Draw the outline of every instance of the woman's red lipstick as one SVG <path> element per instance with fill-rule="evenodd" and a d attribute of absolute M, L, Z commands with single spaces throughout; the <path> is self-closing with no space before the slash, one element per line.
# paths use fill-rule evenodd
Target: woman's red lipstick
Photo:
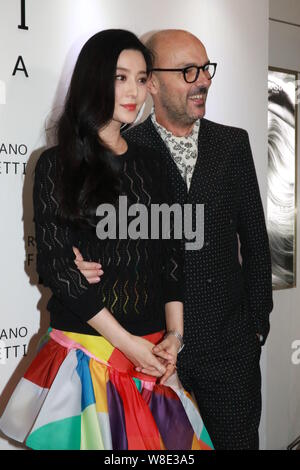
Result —
<path fill-rule="evenodd" d="M 130 111 L 134 111 L 136 110 L 136 106 L 138 105 L 134 104 L 126 104 L 121 106 L 123 106 L 123 107 Z"/>

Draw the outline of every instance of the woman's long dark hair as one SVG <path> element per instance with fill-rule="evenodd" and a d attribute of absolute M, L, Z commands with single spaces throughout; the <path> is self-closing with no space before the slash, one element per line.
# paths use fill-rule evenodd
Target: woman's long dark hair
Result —
<path fill-rule="evenodd" d="M 152 57 L 150 52 L 134 34 L 128 31 L 115 29 L 100 31 L 90 38 L 82 48 L 76 63 L 67 95 L 63 112 L 57 126 L 58 149 L 57 172 L 57 191 L 59 202 L 59 215 L 62 219 L 73 222 L 81 226 L 87 224 L 95 226 L 96 207 L 102 202 L 115 202 L 119 194 L 120 188 L 120 180 L 117 166 L 113 162 L 117 160 L 109 158 L 112 152 L 99 137 L 98 133 L 101 128 L 110 122 L 113 116 L 115 104 L 115 81 L 116 67 L 119 55 L 123 50 L 128 49 L 140 51 L 144 56 L 148 74 L 152 67 Z"/>

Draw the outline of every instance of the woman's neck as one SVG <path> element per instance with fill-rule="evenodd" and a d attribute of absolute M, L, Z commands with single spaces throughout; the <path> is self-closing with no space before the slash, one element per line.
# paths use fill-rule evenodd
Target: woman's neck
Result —
<path fill-rule="evenodd" d="M 99 131 L 98 134 L 101 139 L 115 154 L 120 155 L 126 152 L 127 148 L 127 143 L 125 139 L 121 136 L 120 131 L 120 124 L 111 122 L 104 128 Z"/>

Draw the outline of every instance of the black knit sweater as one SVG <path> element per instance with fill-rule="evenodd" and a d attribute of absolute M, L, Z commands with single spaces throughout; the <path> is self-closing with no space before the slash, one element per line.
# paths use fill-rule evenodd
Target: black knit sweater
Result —
<path fill-rule="evenodd" d="M 38 161 L 35 172 L 34 195 L 34 218 L 36 230 L 37 256 L 37 270 L 44 285 L 50 287 L 53 294 L 47 306 L 50 313 L 50 325 L 57 329 L 94 335 L 99 335 L 87 322 L 105 306 L 122 326 L 132 334 L 144 335 L 165 329 L 165 302 L 183 300 L 183 255 L 180 241 L 172 239 L 172 231 L 170 240 L 160 238 L 155 240 L 140 238 L 119 239 L 117 230 L 117 239 L 99 240 L 94 229 L 79 229 L 70 224 L 65 226 L 57 221 L 58 205 L 55 188 L 57 157 L 56 146 L 45 151 Z M 121 166 L 121 195 L 128 196 L 128 206 L 135 203 L 144 204 L 149 210 L 152 203 L 171 203 L 168 194 L 168 185 L 159 159 L 154 152 L 134 144 L 128 143 L 128 151 L 120 156 L 110 156 L 119 161 Z M 75 256 L 71 246 L 77 246 L 86 261 L 101 262 L 104 273 L 99 283 L 90 285 L 74 263 Z M 129 224 L 134 217 L 128 217 Z"/>

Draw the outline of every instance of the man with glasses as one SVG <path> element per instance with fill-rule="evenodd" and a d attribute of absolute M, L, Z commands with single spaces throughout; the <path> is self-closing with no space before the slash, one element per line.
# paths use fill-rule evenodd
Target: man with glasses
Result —
<path fill-rule="evenodd" d="M 261 413 L 261 379 L 260 364 L 261 346 L 265 343 L 269 330 L 269 314 L 272 309 L 271 261 L 263 209 L 247 132 L 241 129 L 218 124 L 204 118 L 207 95 L 218 65 L 210 61 L 204 46 L 196 37 L 186 31 L 176 30 L 165 30 L 154 34 L 147 43 L 153 52 L 155 61 L 149 85 L 154 104 L 151 114 L 143 123 L 127 131 L 125 135 L 127 139 L 156 150 L 169 177 L 170 189 L 175 202 L 182 204 L 204 204 L 204 246 L 199 250 L 185 250 L 184 348 L 178 357 L 178 374 L 186 389 L 193 391 L 206 426 L 216 449 L 259 449 L 258 429 Z M 91 283 L 96 281 L 97 272 L 87 263 L 81 262 L 79 254 L 76 263 Z M 238 237 L 241 245 L 242 264 L 239 262 Z"/>

